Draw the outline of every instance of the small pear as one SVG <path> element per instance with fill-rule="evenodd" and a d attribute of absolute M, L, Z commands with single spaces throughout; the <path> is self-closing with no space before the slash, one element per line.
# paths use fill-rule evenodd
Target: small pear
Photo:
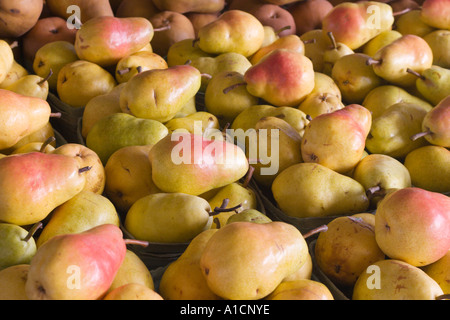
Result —
<path fill-rule="evenodd" d="M 331 72 L 336 61 L 340 58 L 346 55 L 352 54 L 355 52 L 345 44 L 336 41 L 331 31 L 326 34 L 330 38 L 331 46 L 323 53 L 324 68 L 323 72 L 326 74 L 331 75 Z"/>
<path fill-rule="evenodd" d="M 439 66 L 445 68 L 450 68 L 450 49 L 449 51 L 450 45 L 450 30 L 436 30 L 422 37 L 428 43 L 432 50 L 433 54 L 433 65 Z"/>
<path fill-rule="evenodd" d="M 407 71 L 418 77 L 417 78 L 416 83 L 416 88 L 424 98 L 432 104 L 436 105 L 442 100 L 448 96 L 450 92 L 450 70 L 439 66 L 434 65 L 429 68 L 424 70 L 420 73 L 414 71 L 410 69 Z"/>

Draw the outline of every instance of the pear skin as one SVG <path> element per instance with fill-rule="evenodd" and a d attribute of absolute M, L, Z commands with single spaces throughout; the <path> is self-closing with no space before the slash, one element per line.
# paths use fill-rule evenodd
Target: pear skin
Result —
<path fill-rule="evenodd" d="M 27 279 L 28 273 L 30 266 L 29 264 L 20 264 L 1 270 L 0 273 L 0 300 L 4 301 L 9 300 L 29 300 L 25 292 L 25 284 Z"/>
<path fill-rule="evenodd" d="M 285 281 L 281 282 L 273 292 L 263 299 L 265 300 L 335 300 L 330 290 L 321 282 L 309 279 L 299 279 L 301 280 L 289 281 Z"/>
<path fill-rule="evenodd" d="M 138 283 L 129 283 L 117 288 L 116 288 L 105 295 L 105 297 L 101 300 L 163 300 L 163 298 L 154 290 L 142 284 Z"/>
<path fill-rule="evenodd" d="M 8 73 L 13 65 L 15 60 L 14 58 L 14 54 L 11 47 L 10 46 L 6 41 L 2 39 L 0 42 L 0 51 L 1 55 L 0 64 L 0 83 L 2 83 L 5 79 Z"/>
<path fill-rule="evenodd" d="M 448 267 L 450 260 L 450 251 L 437 261 L 424 267 L 420 268 L 426 273 L 440 285 L 445 295 L 450 293 L 450 271 Z"/>

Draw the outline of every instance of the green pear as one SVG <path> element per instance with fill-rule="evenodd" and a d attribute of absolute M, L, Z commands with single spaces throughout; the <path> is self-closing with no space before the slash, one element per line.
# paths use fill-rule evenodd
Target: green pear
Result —
<path fill-rule="evenodd" d="M 53 74 L 51 70 L 50 73 L 44 78 L 37 75 L 30 74 L 24 76 L 6 88 L 4 89 L 9 90 L 22 95 L 39 98 L 47 101 L 49 90 L 48 78 Z"/>
<path fill-rule="evenodd" d="M 0 300 L 4 301 L 11 300 L 29 300 L 25 292 L 25 286 L 27 278 L 30 265 L 28 264 L 19 264 L 7 268 L 0 271 Z"/>
<path fill-rule="evenodd" d="M 227 71 L 230 72 L 237 72 L 243 75 L 252 65 L 248 58 L 240 53 L 234 52 L 229 52 L 213 56 L 204 56 L 195 58 L 191 60 L 190 65 L 198 69 L 202 74 L 207 75 L 202 77 L 200 91 L 205 92 L 208 85 L 212 77 L 219 73 Z"/>
<path fill-rule="evenodd" d="M 248 57 L 255 53 L 262 45 L 265 33 L 262 23 L 254 16 L 247 12 L 240 10 L 227 10 L 220 15 L 217 19 L 199 29 L 197 37 L 198 44 L 200 49 L 208 53 L 216 55 L 229 52 L 236 52 Z"/>
<path fill-rule="evenodd" d="M 371 153 L 376 153 L 388 155 L 395 158 L 400 159 L 404 158 L 409 152 L 417 148 L 428 144 L 425 139 L 418 139 L 414 141 L 410 139 L 412 135 L 422 131 L 422 123 L 425 116 L 430 109 L 415 103 L 406 103 L 400 102 L 391 106 L 387 109 L 378 117 L 373 119 L 371 129 L 366 141 L 366 149 Z"/>
<path fill-rule="evenodd" d="M 413 9 L 398 16 L 395 22 L 395 29 L 403 35 L 408 34 L 413 34 L 423 38 L 426 35 L 435 30 L 435 28 L 427 24 L 420 19 L 421 13 L 421 9 Z"/>
<path fill-rule="evenodd" d="M 247 209 L 237 213 L 236 213 L 232 215 L 228 218 L 227 223 L 228 224 L 235 222 L 241 222 L 245 221 L 255 223 L 265 223 L 272 222 L 272 221 L 268 216 L 261 212 L 255 209 Z"/>
<path fill-rule="evenodd" d="M 216 116 L 222 124 L 231 123 L 237 116 L 237 115 L 250 106 L 258 104 L 259 99 L 248 92 L 245 86 L 240 86 L 224 94 L 225 89 L 236 84 L 244 82 L 244 78 L 243 74 L 237 71 L 223 71 L 221 72 L 215 73 L 209 81 L 205 91 L 204 97 L 206 110 L 210 112 Z"/>
<path fill-rule="evenodd" d="M 83 60 L 76 60 L 76 61 L 65 64 L 60 70 L 58 74 L 57 87 L 57 93 L 61 101 L 75 108 L 80 108 L 85 107 L 89 100 L 96 96 L 108 93 L 117 85 L 115 78 L 107 71 L 95 63 Z"/>
<path fill-rule="evenodd" d="M 119 226 L 120 222 L 119 217 L 113 204 L 109 199 L 102 195 L 86 190 L 79 193 L 53 210 L 51 216 L 37 239 L 36 245 L 39 248 L 47 241 L 53 237 L 58 235 L 72 233 L 77 233 L 85 231 L 95 226 L 108 223 Z"/>
<path fill-rule="evenodd" d="M 232 223 L 226 225 L 213 234 L 204 248 L 200 258 L 200 267 L 205 278 L 208 286 L 213 292 L 224 299 L 231 300 L 256 300 L 265 297 L 277 287 L 285 277 L 293 273 L 306 262 L 308 253 L 306 241 L 298 229 L 287 223 L 276 221 L 265 223 L 244 222 Z"/>
<path fill-rule="evenodd" d="M 363 47 L 362 53 L 363 53 L 371 57 L 373 57 L 376 52 L 383 47 L 397 39 L 401 37 L 402 35 L 399 31 L 393 30 L 387 30 L 382 32 L 367 42 Z"/>
<path fill-rule="evenodd" d="M 42 223 L 40 222 L 32 226 L 31 230 L 27 230 L 23 227 L 14 224 L 6 223 L 0 223 L 0 232 L 1 236 L 0 240 L 1 244 L 0 259 L 0 270 L 3 270 L 14 265 L 29 264 L 37 249 L 36 243 L 34 235 L 37 230 L 42 227 Z"/>
<path fill-rule="evenodd" d="M 369 154 L 358 163 L 353 172 L 352 177 L 363 185 L 371 201 L 372 205 L 376 205 L 379 200 L 387 190 L 394 188 L 401 189 L 399 188 L 411 187 L 411 178 L 410 173 L 403 163 L 392 157 L 382 154 Z"/>
<path fill-rule="evenodd" d="M 423 36 L 423 39 L 428 43 L 432 50 L 433 54 L 433 65 L 439 66 L 445 68 L 450 68 L 450 30 L 436 30 L 428 34 Z"/>
<path fill-rule="evenodd" d="M 366 95 L 373 89 L 382 85 L 383 81 L 374 71 L 372 67 L 367 65 L 366 62 L 369 61 L 370 57 L 361 53 L 354 53 L 343 56 L 335 62 L 331 71 L 331 75 L 337 84 L 342 94 L 342 99 L 347 103 L 362 103 Z"/>
<path fill-rule="evenodd" d="M 332 68 L 337 60 L 342 57 L 349 54 L 353 54 L 355 52 L 345 44 L 336 41 L 331 31 L 326 34 L 330 38 L 331 46 L 323 53 L 324 68 L 323 72 L 326 74 L 331 75 Z"/>
<path fill-rule="evenodd" d="M 363 212 L 369 207 L 369 200 L 362 185 L 352 178 L 338 173 L 320 164 L 314 163 L 300 163 L 291 166 L 284 170 L 275 178 L 271 189 L 276 203 L 285 214 L 294 217 L 318 217 L 338 215 Z"/>
<path fill-rule="evenodd" d="M 86 139 L 86 146 L 96 152 L 105 166 L 110 156 L 117 150 L 123 147 L 133 145 L 143 145 L 154 144 L 160 140 L 168 134 L 168 129 L 160 122 L 156 120 L 139 118 L 125 113 L 115 113 L 102 118 L 96 122 L 89 132 Z"/>
<path fill-rule="evenodd" d="M 444 147 L 435 145 L 428 145 L 413 150 L 406 155 L 404 162 L 405 167 L 407 168 L 410 174 L 413 185 L 426 190 L 437 192 L 450 192 L 450 150 Z"/>
<path fill-rule="evenodd" d="M 161 122 L 165 122 L 173 118 L 186 104 L 191 98 L 195 96 L 200 88 L 201 82 L 201 75 L 198 69 L 189 65 L 179 65 L 168 68 L 148 70 L 140 73 L 131 78 L 122 90 L 120 96 L 120 103 L 122 110 L 127 110 L 136 117 L 156 120 Z"/>
<path fill-rule="evenodd" d="M 430 277 L 422 270 L 403 261 L 394 259 L 378 260 L 362 272 L 354 286 L 352 296 L 352 300 L 436 300 L 437 297 L 443 294 L 442 290 L 435 280 Z"/>
<path fill-rule="evenodd" d="M 145 196 L 136 201 L 127 212 L 124 223 L 126 230 L 137 239 L 159 243 L 183 243 L 188 242 L 203 231 L 210 228 L 212 221 L 211 209 L 208 201 L 197 196 L 181 193 L 158 193 Z"/>
<path fill-rule="evenodd" d="M 431 109 L 433 106 L 428 102 L 418 97 L 411 94 L 403 88 L 393 85 L 387 85 L 379 86 L 371 90 L 366 96 L 362 104 L 365 107 L 371 111 L 373 119 L 378 117 L 383 114 L 385 110 L 394 104 L 402 102 L 409 103 L 413 103 L 418 104 L 423 106 L 427 109 Z"/>
<path fill-rule="evenodd" d="M 164 58 L 153 52 L 145 51 L 137 51 L 119 60 L 119 61 L 116 65 L 115 73 L 115 77 L 118 83 L 122 83 L 126 82 L 138 73 L 154 69 L 164 69 L 168 67 L 166 60 Z"/>
<path fill-rule="evenodd" d="M 207 53 L 202 50 L 198 47 L 198 43 L 193 39 L 184 39 L 176 42 L 169 47 L 166 59 L 169 67 L 176 65 L 183 65 L 187 63 L 191 62 L 197 58 L 206 57 L 212 57 L 216 55 Z"/>
<path fill-rule="evenodd" d="M 33 62 L 33 71 L 40 77 L 44 78 L 52 72 L 50 77 L 48 80 L 49 89 L 54 92 L 56 92 L 57 86 L 57 80 L 59 72 L 64 65 L 78 60 L 78 57 L 75 51 L 74 45 L 70 42 L 66 41 L 53 41 L 46 44 L 39 48 L 35 55 Z"/>
<path fill-rule="evenodd" d="M 438 103 L 449 95 L 450 91 L 450 70 L 439 66 L 434 65 L 429 68 L 424 70 L 420 73 L 410 70 L 408 71 L 417 76 L 416 87 L 420 94 L 429 102 L 433 105 L 437 105 Z"/>

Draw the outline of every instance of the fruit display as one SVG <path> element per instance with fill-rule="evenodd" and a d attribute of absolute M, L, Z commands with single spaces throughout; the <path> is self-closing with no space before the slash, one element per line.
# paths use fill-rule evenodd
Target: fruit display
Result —
<path fill-rule="evenodd" d="M 450 271 L 450 0 L 400 1 L 264 0 L 145 0 L 78 0 L 74 1 L 32 0 L 26 7 L 22 1 L 0 0 L 0 300 L 212 300 L 216 301 L 327 300 L 449 300 Z"/>

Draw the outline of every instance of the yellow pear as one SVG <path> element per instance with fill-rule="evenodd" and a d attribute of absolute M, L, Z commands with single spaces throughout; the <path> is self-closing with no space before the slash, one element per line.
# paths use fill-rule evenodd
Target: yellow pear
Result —
<path fill-rule="evenodd" d="M 396 30 L 387 30 L 382 32 L 370 40 L 363 46 L 362 51 L 365 54 L 369 56 L 373 57 L 376 52 L 383 47 L 402 36 L 402 35 L 403 34 Z"/>
<path fill-rule="evenodd" d="M 154 69 L 164 69 L 168 67 L 167 62 L 159 55 L 155 53 L 146 51 L 139 51 L 131 54 L 123 58 L 116 64 L 116 68 L 115 77 L 118 83 L 122 83 L 126 82 L 138 73 L 149 70 Z"/>
<path fill-rule="evenodd" d="M 298 279 L 300 280 L 288 281 L 283 281 L 276 287 L 274 291 L 264 298 L 264 300 L 335 300 L 331 292 L 326 285 L 318 281 L 309 279 Z"/>
<path fill-rule="evenodd" d="M 129 283 L 117 288 L 107 293 L 103 300 L 163 300 L 162 298 L 155 290 L 151 289 L 144 285 L 137 283 Z"/>
<path fill-rule="evenodd" d="M 55 136 L 55 134 L 54 130 L 50 121 L 45 125 L 45 126 L 38 130 L 24 137 L 20 140 L 13 146 L 7 149 L 3 150 L 2 149 L 2 153 L 10 154 L 11 153 L 15 150 L 20 148 L 27 144 L 34 142 L 39 142 L 43 143 Z M 54 140 L 48 142 L 54 147 L 56 147 L 56 137 Z"/>
<path fill-rule="evenodd" d="M 435 262 L 423 267 L 422 266 L 422 270 L 438 283 L 442 289 L 445 294 L 450 294 L 450 267 L 449 269 L 450 261 L 450 251 L 448 251 L 447 254 Z"/>
<path fill-rule="evenodd" d="M 262 57 L 263 57 L 275 49 L 279 48 L 283 48 L 296 51 L 302 54 L 306 53 L 305 52 L 305 44 L 298 35 L 290 34 L 292 35 L 287 35 L 279 38 L 270 44 L 266 46 L 262 46 L 259 50 L 250 57 L 250 61 L 253 65 L 260 61 Z"/>
<path fill-rule="evenodd" d="M 5 89 L 24 76 L 29 74 L 28 70 L 24 68 L 21 64 L 14 60 L 13 64 L 6 76 L 4 80 L 0 83 L 0 89 Z"/>
<path fill-rule="evenodd" d="M 4 301 L 9 300 L 29 300 L 25 292 L 25 284 L 27 280 L 28 271 L 30 266 L 29 264 L 20 264 L 18 265 L 11 266 L 0 271 L 0 300 Z"/>
<path fill-rule="evenodd" d="M 219 121 L 215 115 L 211 113 L 203 111 L 198 111 L 183 117 L 174 118 L 165 123 L 165 126 L 168 128 L 169 132 L 173 132 L 177 130 L 184 130 L 187 132 L 194 134 L 203 134 L 208 132 L 208 130 L 215 129 L 220 129 Z"/>
<path fill-rule="evenodd" d="M 14 63 L 14 54 L 10 45 L 5 40 L 1 39 L 0 40 L 0 83 L 2 83 L 5 79 L 7 75 Z"/>

